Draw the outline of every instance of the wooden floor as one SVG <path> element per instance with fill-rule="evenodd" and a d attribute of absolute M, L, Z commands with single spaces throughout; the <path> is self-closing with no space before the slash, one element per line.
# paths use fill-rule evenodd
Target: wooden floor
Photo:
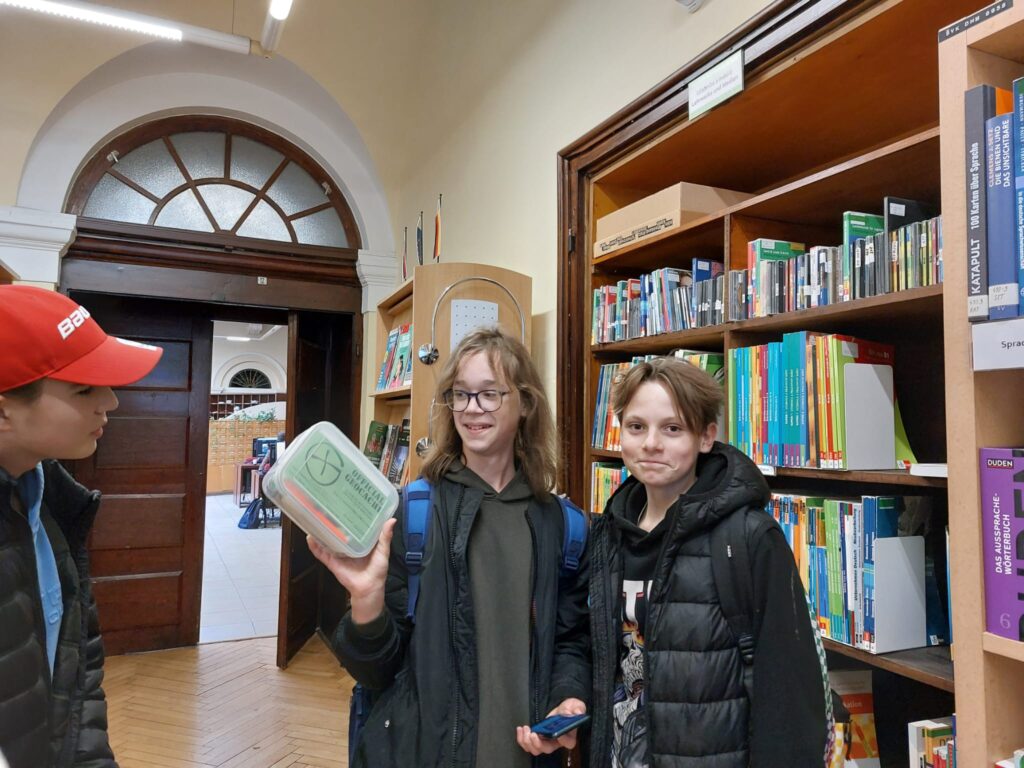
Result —
<path fill-rule="evenodd" d="M 347 715 L 352 681 L 319 639 L 315 636 L 283 672 L 275 666 L 276 637 L 202 645 L 198 647 L 107 658 L 105 686 L 109 705 L 109 735 L 120 768 L 345 768 L 347 761 Z"/>

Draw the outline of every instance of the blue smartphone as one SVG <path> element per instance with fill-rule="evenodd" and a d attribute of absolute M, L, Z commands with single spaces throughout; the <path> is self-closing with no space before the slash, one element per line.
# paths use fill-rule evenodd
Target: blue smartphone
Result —
<path fill-rule="evenodd" d="M 575 729 L 590 720 L 590 714 L 568 716 L 562 715 L 555 715 L 547 718 L 531 726 L 531 731 L 543 737 L 551 739 L 555 739 Z"/>

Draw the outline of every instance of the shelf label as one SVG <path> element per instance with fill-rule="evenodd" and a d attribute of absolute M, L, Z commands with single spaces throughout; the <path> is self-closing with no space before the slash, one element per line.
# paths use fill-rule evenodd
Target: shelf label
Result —
<path fill-rule="evenodd" d="M 938 34 L 939 42 L 949 39 L 986 20 L 1013 7 L 1013 0 L 997 0 L 984 8 L 940 30 Z"/>
<path fill-rule="evenodd" d="M 743 50 L 741 49 L 692 81 L 688 86 L 689 98 L 689 116 L 691 120 L 744 90 Z"/>
<path fill-rule="evenodd" d="M 1011 320 L 977 323 L 971 325 L 972 337 L 973 367 L 975 371 L 1024 368 L 1024 318 L 1016 318 Z"/>
<path fill-rule="evenodd" d="M 767 476 L 777 476 L 776 467 L 772 465 L 758 464 L 757 466 L 762 475 Z"/>

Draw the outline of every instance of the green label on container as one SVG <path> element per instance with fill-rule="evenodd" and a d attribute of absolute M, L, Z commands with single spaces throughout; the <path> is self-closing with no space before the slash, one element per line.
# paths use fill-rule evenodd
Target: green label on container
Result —
<path fill-rule="evenodd" d="M 319 437 L 312 437 L 304 448 L 299 463 L 294 462 L 286 479 L 293 494 L 312 504 L 307 504 L 322 522 L 341 536 L 343 540 L 353 540 L 363 545 L 370 534 L 386 501 L 386 495 L 329 441 Z"/>

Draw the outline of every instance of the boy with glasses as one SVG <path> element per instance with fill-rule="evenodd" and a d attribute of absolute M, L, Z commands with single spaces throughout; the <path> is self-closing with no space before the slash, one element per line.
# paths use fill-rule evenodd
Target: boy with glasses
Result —
<path fill-rule="evenodd" d="M 581 714 L 586 711 L 590 685 L 586 562 L 573 574 L 559 575 L 564 524 L 560 503 L 551 493 L 556 474 L 555 441 L 551 414 L 538 373 L 525 346 L 495 328 L 473 332 L 460 343 L 440 375 L 436 399 L 448 406 L 435 409 L 433 427 L 434 445 L 422 471 L 432 486 L 430 525 L 414 620 L 406 619 L 408 579 L 401 515 L 387 523 L 376 550 L 362 559 L 333 556 L 312 539 L 309 546 L 349 592 L 352 604 L 334 639 L 335 649 L 350 673 L 367 688 L 382 692 L 366 723 L 354 758 L 353 768 L 427 768 L 454 765 L 482 768 L 536 768 L 561 765 L 558 749 L 575 746 L 575 731 L 556 740 L 540 738 L 527 727 L 549 714 Z"/>

